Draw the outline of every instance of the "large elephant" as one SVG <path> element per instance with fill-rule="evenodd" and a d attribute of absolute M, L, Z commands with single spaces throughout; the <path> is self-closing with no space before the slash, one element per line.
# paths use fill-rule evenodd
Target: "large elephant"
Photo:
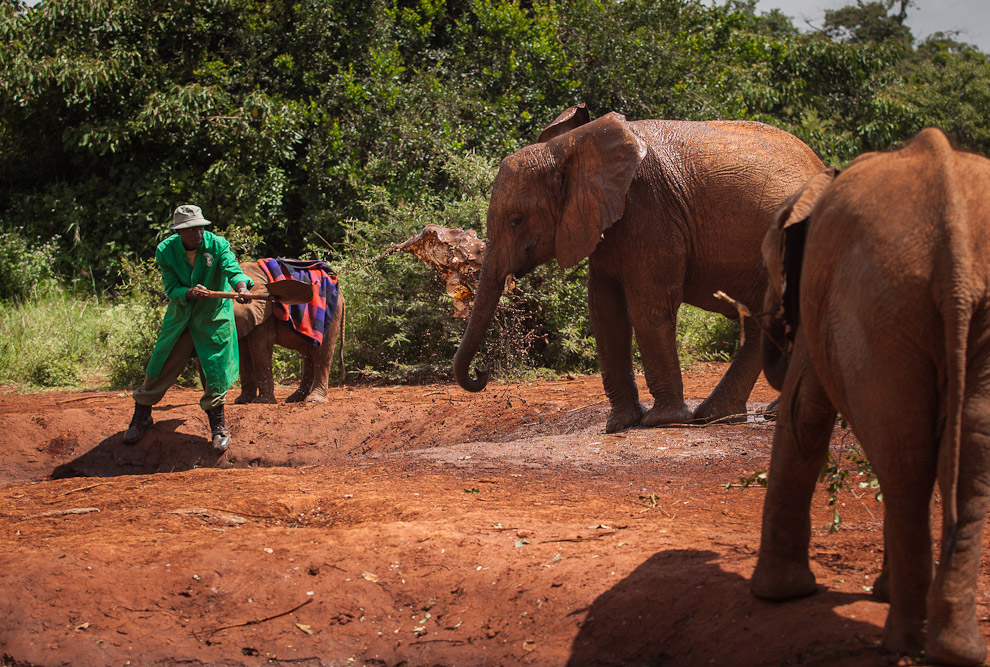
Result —
<path fill-rule="evenodd" d="M 736 318 L 736 309 L 712 296 L 719 289 L 741 301 L 762 298 L 766 283 L 759 247 L 776 207 L 814 174 L 826 169 L 808 146 L 784 131 L 756 122 L 684 122 L 659 120 L 629 121 L 613 112 L 591 122 L 584 104 L 566 110 L 542 132 L 537 142 L 502 160 L 488 210 L 486 251 L 471 316 L 454 360 L 454 375 L 464 390 L 479 391 L 487 385 L 488 371 L 480 368 L 472 378 L 469 367 L 491 321 L 507 276 L 520 277 L 553 258 L 566 269 L 589 257 L 589 305 L 605 392 L 612 406 L 605 430 L 613 432 L 640 424 L 650 426 L 716 418 L 745 413 L 745 402 L 760 372 L 759 331 L 753 322 L 745 324 L 746 339 L 715 391 L 693 412 L 685 405 L 675 339 L 676 315 L 681 302 Z M 648 413 L 640 403 L 632 366 L 632 339 L 634 330 L 653 404 Z"/>
<path fill-rule="evenodd" d="M 303 357 L 303 372 L 298 389 L 286 398 L 286 402 L 325 402 L 330 371 L 339 337 L 341 378 L 345 374 L 343 354 L 345 311 L 344 297 L 341 290 L 337 297 L 336 309 L 326 330 L 322 344 L 315 347 L 310 340 L 297 333 L 290 324 L 273 317 L 271 301 L 257 300 L 244 304 L 234 303 L 235 322 L 239 339 L 241 392 L 234 403 L 276 403 L 272 365 L 274 344 L 298 351 Z M 255 290 L 271 281 L 256 261 L 240 264 L 241 270 L 255 282 Z"/>
<path fill-rule="evenodd" d="M 954 664 L 978 664 L 986 653 L 975 610 L 984 520 L 990 492 L 990 160 L 954 150 L 940 131 L 928 128 L 899 151 L 864 154 L 839 175 L 829 171 L 814 177 L 781 207 L 762 247 L 770 279 L 768 303 L 783 305 L 771 330 L 785 334 L 768 355 L 767 378 L 781 390 L 758 559 L 751 586 L 757 597 L 780 600 L 812 594 L 817 588 L 809 565 L 810 503 L 838 412 L 846 419 L 869 457 L 883 493 L 885 562 L 874 591 L 891 604 L 883 636 L 887 648 L 900 652 L 924 648 L 927 659 Z M 933 577 L 930 504 L 937 479 L 943 504 L 941 554 Z M 777 363 L 783 349 L 790 355 Z"/>

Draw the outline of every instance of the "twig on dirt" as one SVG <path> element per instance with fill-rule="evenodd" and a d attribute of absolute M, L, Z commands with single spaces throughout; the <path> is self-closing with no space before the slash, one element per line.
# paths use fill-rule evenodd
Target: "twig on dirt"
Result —
<path fill-rule="evenodd" d="M 28 515 L 20 518 L 24 519 L 45 518 L 69 515 L 87 514 L 100 511 L 99 508 L 91 507 L 86 507 L 82 508 L 76 508 L 61 510 L 54 510 L 38 514 Z"/>
<path fill-rule="evenodd" d="M 617 531 L 610 531 L 610 532 L 598 534 L 586 537 L 580 536 L 580 535 L 575 538 L 565 538 L 549 540 L 541 540 L 539 544 L 567 542 L 582 542 L 601 539 L 604 537 L 616 534 Z"/>
<path fill-rule="evenodd" d="M 216 520 L 229 525 L 240 525 L 245 523 L 247 519 L 232 513 L 226 513 L 220 512 L 206 508 L 192 507 L 194 508 L 185 508 L 179 509 L 169 512 L 170 514 L 181 515 L 190 515 L 199 517 L 206 520 Z"/>
<path fill-rule="evenodd" d="M 284 612 L 260 619 L 254 619 L 230 625 L 221 626 L 207 632 L 203 631 L 199 632 L 193 631 L 193 635 L 197 640 L 202 641 L 198 635 L 204 634 L 208 637 L 221 631 L 241 627 L 245 627 L 259 624 L 283 617 L 293 613 L 304 606 L 312 602 L 315 599 L 311 597 L 300 604 Z"/>
<path fill-rule="evenodd" d="M 62 405 L 70 403 L 88 400 L 97 399 L 101 399 L 105 400 L 115 398 L 114 396 L 98 395 L 92 396 L 87 396 L 70 399 L 59 401 L 58 400 L 54 401 L 56 405 Z"/>
<path fill-rule="evenodd" d="M 68 495 L 72 493 L 84 491 L 100 486 L 105 485 L 109 485 L 109 482 L 103 482 L 91 484 L 87 486 L 79 487 L 65 492 L 60 495 L 64 496 Z"/>
<path fill-rule="evenodd" d="M 602 400 L 591 403 L 569 410 L 568 409 L 568 413 L 572 413 L 576 411 L 585 409 L 602 403 L 606 402 L 607 398 Z"/>

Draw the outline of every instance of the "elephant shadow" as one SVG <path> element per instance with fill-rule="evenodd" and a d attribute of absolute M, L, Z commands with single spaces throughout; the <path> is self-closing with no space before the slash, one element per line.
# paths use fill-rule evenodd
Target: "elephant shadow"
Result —
<path fill-rule="evenodd" d="M 887 665 L 886 656 L 880 647 L 881 627 L 838 615 L 836 608 L 872 598 L 865 594 L 822 590 L 810 597 L 785 603 L 771 603 L 755 598 L 749 591 L 749 579 L 719 568 L 717 552 L 685 549 L 660 552 L 646 560 L 628 576 L 598 597 L 589 607 L 571 613 L 587 614 L 573 643 L 568 667 L 644 665 L 683 666 L 706 665 L 743 665 L 820 664 L 850 666 Z"/>
<path fill-rule="evenodd" d="M 141 441 L 133 445 L 127 445 L 122 441 L 123 430 L 103 440 L 93 448 L 72 460 L 58 465 L 51 473 L 52 480 L 74 477 L 102 477 L 184 471 L 196 468 L 216 467 L 222 456 L 218 457 L 213 451 L 211 442 L 203 436 L 196 436 L 176 431 L 187 419 L 174 418 L 156 421 Z"/>

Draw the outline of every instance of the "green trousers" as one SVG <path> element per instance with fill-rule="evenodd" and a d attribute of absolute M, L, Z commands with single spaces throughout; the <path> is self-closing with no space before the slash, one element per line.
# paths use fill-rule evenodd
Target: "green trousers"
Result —
<path fill-rule="evenodd" d="M 187 328 L 178 339 L 169 354 L 158 378 L 152 379 L 146 375 L 142 386 L 134 390 L 133 395 L 136 404 L 151 406 L 157 404 L 183 371 L 191 358 L 195 358 L 195 349 L 190 332 Z M 201 383 L 204 388 L 204 393 L 200 400 L 200 407 L 205 411 L 224 405 L 226 398 L 226 391 L 215 395 L 209 388 L 197 357 L 196 363 Z"/>

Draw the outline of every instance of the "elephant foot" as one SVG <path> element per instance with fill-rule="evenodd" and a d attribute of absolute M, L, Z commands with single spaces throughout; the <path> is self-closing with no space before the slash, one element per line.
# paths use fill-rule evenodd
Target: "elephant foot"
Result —
<path fill-rule="evenodd" d="M 306 402 L 315 403 L 324 403 L 328 401 L 326 395 L 319 392 L 312 392 L 305 398 Z"/>
<path fill-rule="evenodd" d="M 235 404 L 248 404 L 254 402 L 256 397 L 255 393 L 242 392 L 234 401 Z"/>
<path fill-rule="evenodd" d="M 305 393 L 298 390 L 288 396 L 285 400 L 286 403 L 294 403 L 303 401 L 306 397 Z"/>
<path fill-rule="evenodd" d="M 622 431 L 635 426 L 639 425 L 646 411 L 644 407 L 637 402 L 632 405 L 625 408 L 621 408 L 613 407 L 606 424 L 606 433 L 612 433 Z"/>
<path fill-rule="evenodd" d="M 250 402 L 257 404 L 277 404 L 278 401 L 274 395 L 268 396 L 259 395 Z"/>
<path fill-rule="evenodd" d="M 694 411 L 693 416 L 694 421 L 706 423 L 717 421 L 724 423 L 732 423 L 745 422 L 747 417 L 746 401 L 727 401 L 715 399 L 711 396 L 703 401 Z"/>
<path fill-rule="evenodd" d="M 883 645 L 886 650 L 897 655 L 908 655 L 918 653 L 925 645 L 925 639 L 924 620 L 910 619 L 899 617 L 892 610 L 889 614 L 883 630 Z M 979 660 L 973 663 L 951 663 L 954 664 L 978 664 Z"/>
<path fill-rule="evenodd" d="M 889 574 L 885 564 L 880 574 L 875 580 L 872 586 L 872 595 L 877 601 L 888 603 L 890 602 Z"/>
<path fill-rule="evenodd" d="M 765 558 L 759 558 L 751 582 L 751 591 L 755 596 L 765 600 L 778 602 L 810 596 L 818 591 L 815 577 L 806 564 L 797 564 L 779 561 L 769 564 Z"/>
<path fill-rule="evenodd" d="M 692 422 L 692 414 L 687 405 L 681 402 L 680 405 L 658 405 L 656 402 L 653 407 L 644 415 L 640 423 L 645 427 L 654 427 L 672 424 L 683 424 Z"/>
<path fill-rule="evenodd" d="M 930 615 L 925 651 L 926 658 L 932 662 L 954 665 L 978 665 L 984 660 L 987 651 L 975 612 L 974 599 L 939 600 L 935 603 Z"/>

